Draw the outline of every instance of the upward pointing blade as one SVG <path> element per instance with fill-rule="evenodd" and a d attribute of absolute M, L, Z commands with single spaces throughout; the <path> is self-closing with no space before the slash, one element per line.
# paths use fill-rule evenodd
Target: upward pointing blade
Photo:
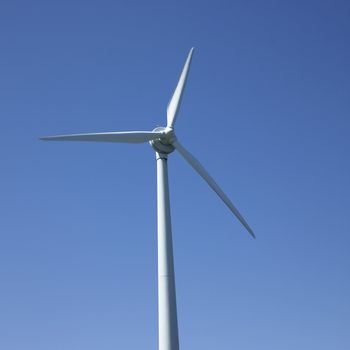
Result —
<path fill-rule="evenodd" d="M 108 142 L 131 143 L 141 143 L 162 138 L 163 134 L 162 132 L 136 131 L 130 131 L 126 132 L 113 132 L 95 133 L 73 134 L 67 135 L 49 136 L 40 138 L 41 140 L 50 141 L 81 141 L 104 142 Z"/>
<path fill-rule="evenodd" d="M 227 196 L 221 189 L 215 181 L 209 174 L 197 159 L 189 152 L 176 140 L 173 145 L 187 161 L 218 195 L 232 212 L 243 225 L 251 235 L 255 239 L 255 234 L 238 210 Z"/>
<path fill-rule="evenodd" d="M 189 70 L 193 53 L 194 48 L 191 48 L 186 61 L 182 72 L 175 90 L 170 101 L 168 105 L 167 112 L 167 126 L 169 127 L 173 127 L 175 123 L 181 100 L 184 88 L 186 83 L 187 77 Z"/>

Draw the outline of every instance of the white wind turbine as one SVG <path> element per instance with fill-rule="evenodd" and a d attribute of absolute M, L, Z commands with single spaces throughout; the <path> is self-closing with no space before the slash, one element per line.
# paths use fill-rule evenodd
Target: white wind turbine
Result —
<path fill-rule="evenodd" d="M 247 230 L 251 236 L 255 238 L 253 231 L 231 201 L 197 159 L 179 143 L 174 131 L 174 127 L 193 54 L 193 47 L 189 53 L 182 72 L 175 90 L 167 107 L 167 127 L 158 127 L 151 131 L 106 132 L 64 135 L 43 137 L 40 139 L 48 141 L 83 141 L 129 143 L 142 143 L 149 142 L 156 152 L 157 168 L 157 210 L 158 220 L 157 224 L 158 230 L 158 311 L 159 333 L 159 350 L 178 350 L 179 346 L 174 267 L 170 209 L 167 164 L 168 155 L 176 149 L 217 194 Z"/>

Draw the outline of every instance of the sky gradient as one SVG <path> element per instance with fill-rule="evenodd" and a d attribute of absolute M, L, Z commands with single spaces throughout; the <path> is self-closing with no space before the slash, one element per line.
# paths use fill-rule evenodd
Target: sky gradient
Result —
<path fill-rule="evenodd" d="M 2 123 L 0 189 L 0 348 L 8 350 L 68 350 L 157 349 L 156 167 L 154 151 L 147 145 L 68 143 L 47 143 L 37 140 L 40 136 L 67 133 L 140 130 L 149 130 L 166 123 L 166 108 L 190 47 L 196 47 L 176 129 L 180 142 L 200 160 L 247 219 L 258 237 L 254 241 L 215 194 L 176 152 L 168 157 L 181 349 L 260 350 L 322 350 L 350 348 L 350 253 L 350 167 L 349 163 L 350 135 L 350 6 L 348 1 L 178 1 L 173 3 L 161 1 L 5 1 L 0 4 L 0 114 Z"/>

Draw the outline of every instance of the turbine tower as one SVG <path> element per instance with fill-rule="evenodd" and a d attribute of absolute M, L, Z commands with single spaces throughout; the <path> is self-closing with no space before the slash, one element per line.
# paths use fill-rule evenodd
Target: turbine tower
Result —
<path fill-rule="evenodd" d="M 158 127 L 151 131 L 106 132 L 64 135 L 41 137 L 41 140 L 52 141 L 83 141 L 129 143 L 142 143 L 149 142 L 155 151 L 157 166 L 157 216 L 158 244 L 158 317 L 159 339 L 159 350 L 179 350 L 179 345 L 176 298 L 173 251 L 170 208 L 167 161 L 168 155 L 176 149 L 183 157 L 216 193 L 236 217 L 243 225 L 253 238 L 255 238 L 254 232 L 224 192 L 196 158 L 180 144 L 175 134 L 174 129 L 192 58 L 193 52 L 193 47 L 189 53 L 177 85 L 167 107 L 167 127 Z"/>

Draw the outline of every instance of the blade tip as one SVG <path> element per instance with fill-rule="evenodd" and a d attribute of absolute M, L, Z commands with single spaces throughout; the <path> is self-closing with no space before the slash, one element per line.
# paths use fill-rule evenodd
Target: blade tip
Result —
<path fill-rule="evenodd" d="M 252 229 L 250 227 L 248 228 L 247 229 L 249 233 L 252 237 L 254 239 L 256 239 L 256 236 Z"/>
<path fill-rule="evenodd" d="M 55 141 L 60 139 L 59 136 L 42 136 L 44 137 L 39 137 L 39 140 L 46 141 Z"/>

